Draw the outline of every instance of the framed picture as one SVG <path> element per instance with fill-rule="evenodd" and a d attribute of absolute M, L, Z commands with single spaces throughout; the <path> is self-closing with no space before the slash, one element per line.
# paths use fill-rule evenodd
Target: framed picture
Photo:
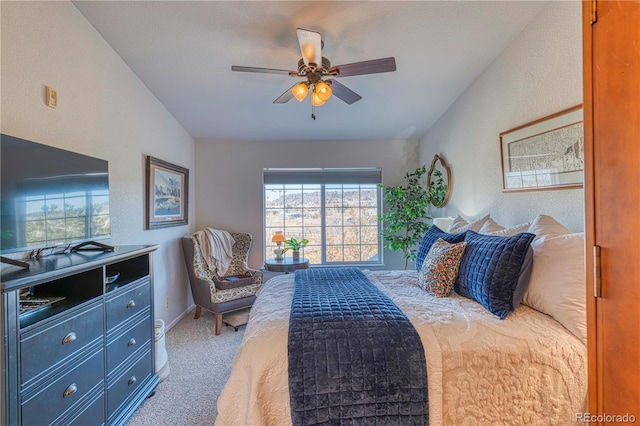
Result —
<path fill-rule="evenodd" d="M 188 186 L 189 170 L 162 160 L 147 155 L 146 160 L 146 229 L 151 229 L 174 226 L 184 225 L 188 224 Z"/>
<path fill-rule="evenodd" d="M 582 104 L 507 131 L 500 134 L 503 178 L 503 192 L 576 188 L 582 187 L 584 183 L 584 142 L 583 113 Z"/>

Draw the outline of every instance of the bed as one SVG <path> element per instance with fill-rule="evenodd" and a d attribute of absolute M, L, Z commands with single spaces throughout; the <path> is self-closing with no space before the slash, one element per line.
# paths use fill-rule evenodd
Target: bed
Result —
<path fill-rule="evenodd" d="M 584 341 L 567 327 L 566 319 L 552 317 L 553 312 L 543 312 L 522 304 L 502 320 L 476 301 L 455 293 L 447 297 L 435 297 L 425 292 L 419 284 L 418 271 L 363 271 L 367 278 L 402 310 L 418 333 L 424 349 L 428 374 L 428 413 L 430 425 L 466 425 L 575 424 L 576 413 L 584 412 L 587 389 L 586 367 L 587 353 Z M 243 340 L 233 364 L 230 377 L 218 401 L 217 426 L 242 425 L 292 425 L 288 376 L 287 344 L 290 312 L 294 290 L 294 274 L 277 276 L 265 283 L 252 309 Z M 531 280 L 556 288 L 565 283 L 551 282 L 559 268 L 549 268 L 546 262 L 562 263 L 560 257 L 568 255 L 567 240 L 579 248 L 573 235 L 563 237 L 554 235 L 541 238 L 535 258 Z M 539 307 L 534 290 L 530 289 L 530 305 Z M 555 300 L 563 296 L 561 288 L 554 294 Z"/>

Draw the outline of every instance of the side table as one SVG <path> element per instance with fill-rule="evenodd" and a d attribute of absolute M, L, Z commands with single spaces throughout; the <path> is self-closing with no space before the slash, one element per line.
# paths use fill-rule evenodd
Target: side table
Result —
<path fill-rule="evenodd" d="M 270 259 L 265 260 L 265 270 L 273 272 L 289 273 L 299 269 L 305 269 L 309 268 L 309 258 L 302 258 L 294 261 L 292 258 L 286 257 L 282 260 Z"/>

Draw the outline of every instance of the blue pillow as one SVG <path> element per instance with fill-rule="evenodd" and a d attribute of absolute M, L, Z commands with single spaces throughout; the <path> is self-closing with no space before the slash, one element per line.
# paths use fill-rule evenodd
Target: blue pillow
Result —
<path fill-rule="evenodd" d="M 505 237 L 482 235 L 472 231 L 467 231 L 465 239 L 468 244 L 463 258 L 459 268 L 458 276 L 454 288 L 458 294 L 477 301 L 488 310 L 502 319 L 515 309 L 514 298 L 521 298 L 520 294 L 516 295 L 516 290 L 520 274 L 531 243 L 536 235 L 528 233 L 522 233 L 509 237 Z"/>
<path fill-rule="evenodd" d="M 417 272 L 420 272 L 423 263 L 430 249 L 434 242 L 441 238 L 447 242 L 453 244 L 462 242 L 465 238 L 465 233 L 453 234 L 443 231 L 433 224 L 427 231 L 423 237 L 416 255 L 416 260 L 415 264 Z"/>
<path fill-rule="evenodd" d="M 520 270 L 516 287 L 513 298 L 513 308 L 514 310 L 519 306 L 528 287 L 531 275 L 533 264 L 533 255 L 534 257 L 533 249 L 529 246 Z"/>

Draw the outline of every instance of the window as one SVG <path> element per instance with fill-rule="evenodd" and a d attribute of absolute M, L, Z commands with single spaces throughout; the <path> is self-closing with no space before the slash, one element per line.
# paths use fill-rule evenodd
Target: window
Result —
<path fill-rule="evenodd" d="M 377 219 L 381 211 L 380 190 L 377 185 L 381 180 L 381 169 L 265 169 L 264 176 L 265 257 L 271 257 L 275 246 L 270 240 L 276 231 L 283 231 L 285 238 L 308 239 L 310 243 L 301 251 L 301 256 L 309 258 L 311 265 L 361 265 L 382 264 L 381 240 L 379 236 L 380 226 Z"/>

